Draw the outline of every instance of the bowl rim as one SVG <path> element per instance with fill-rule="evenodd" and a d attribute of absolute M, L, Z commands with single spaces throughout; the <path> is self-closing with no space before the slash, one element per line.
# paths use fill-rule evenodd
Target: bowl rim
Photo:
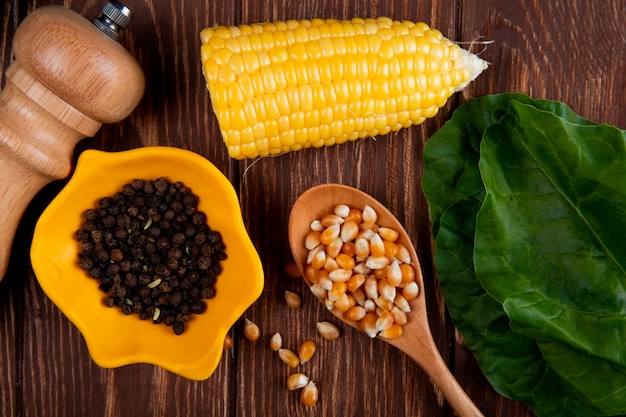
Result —
<path fill-rule="evenodd" d="M 212 375 L 221 359 L 225 336 L 238 319 L 261 295 L 264 285 L 264 273 L 260 258 L 246 230 L 238 197 L 232 184 L 209 160 L 192 151 L 166 146 L 150 146 L 123 151 L 112 152 L 89 149 L 80 154 L 73 174 L 65 186 L 42 213 L 35 227 L 31 248 L 31 262 L 36 278 L 44 292 L 83 335 L 92 360 L 101 367 L 113 368 L 136 363 L 150 363 L 189 379 L 202 380 Z M 200 315 L 194 315 L 183 335 L 177 336 L 167 326 L 139 320 L 136 315 L 124 316 L 118 308 L 108 308 L 101 302 L 86 304 L 86 300 L 99 294 L 102 301 L 104 293 L 97 288 L 97 281 L 90 278 L 77 266 L 78 243 L 73 236 L 83 221 L 82 214 L 101 197 L 114 195 L 125 184 L 136 178 L 155 179 L 162 175 L 172 181 L 181 181 L 199 196 L 198 208 L 206 213 L 210 227 L 222 233 L 228 258 L 221 262 L 223 269 L 216 282 L 217 297 L 207 301 L 207 311 Z M 177 349 L 185 354 L 177 356 L 173 354 Z M 55 236 L 54 240 L 48 239 L 51 234 Z M 99 187 L 88 187 L 96 183 Z"/>

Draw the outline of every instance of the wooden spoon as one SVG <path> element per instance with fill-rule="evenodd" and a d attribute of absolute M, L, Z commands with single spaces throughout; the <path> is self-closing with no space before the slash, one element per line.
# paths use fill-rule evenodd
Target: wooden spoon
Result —
<path fill-rule="evenodd" d="M 420 291 L 418 297 L 410 302 L 411 311 L 408 315 L 408 323 L 404 325 L 404 332 L 401 337 L 394 339 L 382 339 L 404 352 L 422 368 L 439 388 L 458 416 L 484 416 L 454 378 L 440 354 L 430 331 L 424 294 L 424 284 L 418 257 L 408 235 L 400 223 L 391 212 L 373 198 L 357 189 L 348 186 L 336 184 L 323 184 L 309 189 L 296 200 L 291 211 L 288 224 L 289 240 L 294 259 L 303 277 L 308 253 L 304 243 L 312 221 L 332 211 L 336 205 L 342 204 L 361 209 L 367 204 L 374 208 L 378 215 L 378 225 L 393 228 L 401 234 L 397 240 L 408 248 L 416 274 L 416 278 Z M 334 309 L 330 312 L 354 328 L 361 330 L 357 323 L 344 317 L 342 313 Z M 313 284 L 304 278 L 308 285 Z"/>

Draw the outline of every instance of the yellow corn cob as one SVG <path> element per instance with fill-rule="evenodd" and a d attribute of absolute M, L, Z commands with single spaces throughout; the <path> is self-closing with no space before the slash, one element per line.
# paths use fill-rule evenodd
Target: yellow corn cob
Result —
<path fill-rule="evenodd" d="M 322 147 L 371 136 L 381 135 L 423 122 L 427 118 L 433 117 L 453 93 L 462 89 L 487 67 L 485 62 L 442 36 L 440 32 L 423 23 L 401 22 L 382 17 L 375 19 L 289 21 L 237 26 L 206 28 L 201 33 L 201 58 L 204 74 L 221 131 L 230 156 L 239 159 L 277 154 L 309 147 Z"/>

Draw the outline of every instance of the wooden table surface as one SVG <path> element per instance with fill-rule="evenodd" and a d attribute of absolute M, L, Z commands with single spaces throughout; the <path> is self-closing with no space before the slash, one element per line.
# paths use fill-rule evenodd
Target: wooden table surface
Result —
<path fill-rule="evenodd" d="M 286 228 L 289 211 L 295 199 L 308 188 L 319 183 L 338 182 L 359 188 L 385 203 L 407 228 L 422 260 L 430 322 L 436 344 L 458 381 L 486 416 L 533 416 L 525 405 L 501 397 L 490 387 L 449 319 L 434 270 L 427 204 L 420 188 L 423 144 L 448 119 L 455 108 L 472 97 L 515 90 L 536 97 L 563 101 L 584 117 L 626 128 L 626 27 L 626 0 L 393 0 L 386 2 L 374 0 L 230 0 L 124 1 L 134 12 L 134 20 L 119 41 L 139 60 L 147 79 L 146 93 L 138 108 L 122 123 L 104 126 L 95 137 L 80 142 L 74 156 L 88 148 L 116 151 L 151 145 L 169 145 L 192 150 L 208 158 L 229 177 L 239 194 L 246 226 L 263 262 L 266 279 L 263 295 L 244 315 L 258 324 L 263 335 L 255 344 L 242 337 L 242 320 L 231 330 L 236 345 L 224 355 L 215 373 L 203 382 L 190 381 L 153 366 L 142 364 L 104 370 L 92 362 L 81 334 L 43 293 L 31 269 L 29 255 L 32 231 L 40 213 L 64 185 L 64 181 L 54 182 L 39 193 L 22 219 L 14 244 L 9 270 L 0 287 L 0 416 L 242 416 L 453 416 L 453 412 L 424 373 L 400 351 L 341 324 L 341 339 L 331 342 L 321 339 L 315 331 L 316 320 L 337 321 L 309 292 L 301 279 L 287 277 L 283 269 L 291 260 Z M 437 28 L 447 37 L 456 41 L 495 40 L 480 53 L 492 66 L 464 91 L 454 96 L 434 119 L 394 134 L 323 149 L 312 149 L 254 161 L 234 161 L 227 156 L 210 103 L 199 61 L 199 30 L 212 25 L 320 17 L 349 18 L 353 16 L 421 20 Z M 289 370 L 267 346 L 272 333 L 281 331 L 285 346 L 294 348 L 310 337 L 319 344 L 315 358 L 303 368 L 318 384 L 321 398 L 315 408 L 301 406 L 298 395 L 285 389 Z M 11 63 L 11 44 L 16 27 L 33 8 L 60 3 L 92 19 L 103 5 L 102 1 L 50 0 L 5 0 L 0 23 L 0 76 Z M 286 307 L 283 296 L 285 289 L 301 293 L 304 305 L 297 312 Z"/>

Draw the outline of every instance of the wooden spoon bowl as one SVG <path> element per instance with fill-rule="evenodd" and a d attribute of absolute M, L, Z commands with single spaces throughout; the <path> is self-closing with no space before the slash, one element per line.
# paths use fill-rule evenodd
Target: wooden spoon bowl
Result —
<path fill-rule="evenodd" d="M 404 325 L 404 332 L 401 337 L 394 339 L 382 339 L 399 349 L 413 359 L 430 377 L 439 388 L 458 416 L 479 416 L 483 415 L 460 386 L 449 370 L 434 341 L 429 326 L 424 293 L 424 284 L 419 260 L 411 240 L 403 227 L 391 212 L 379 202 L 364 192 L 348 186 L 337 184 L 324 184 L 308 189 L 295 201 L 290 214 L 288 228 L 290 244 L 294 259 L 304 278 L 308 252 L 304 244 L 306 236 L 309 232 L 311 222 L 332 211 L 337 204 L 344 204 L 356 208 L 363 208 L 367 203 L 378 213 L 378 225 L 393 228 L 401 234 L 397 240 L 408 248 L 416 274 L 415 278 L 420 290 L 417 298 L 410 302 L 411 312 L 407 314 L 408 323 Z M 357 323 L 344 317 L 343 313 L 334 309 L 330 312 L 344 322 L 357 329 L 362 330 Z M 308 285 L 313 285 L 305 278 Z"/>

